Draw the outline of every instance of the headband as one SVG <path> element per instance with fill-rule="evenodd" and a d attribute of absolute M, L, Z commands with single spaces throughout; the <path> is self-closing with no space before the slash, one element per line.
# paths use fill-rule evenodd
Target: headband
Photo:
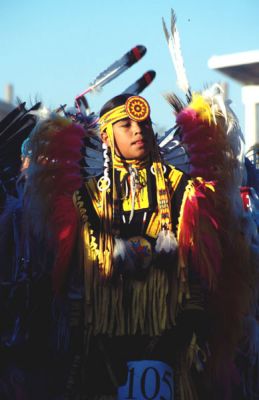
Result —
<path fill-rule="evenodd" d="M 118 106 L 104 114 L 104 115 L 100 117 L 99 121 L 100 131 L 104 132 L 110 124 L 113 124 L 122 119 L 129 118 L 137 122 L 141 122 L 145 120 L 150 117 L 150 108 L 148 102 L 143 98 L 139 96 L 131 96 L 126 100 L 125 104 Z"/>

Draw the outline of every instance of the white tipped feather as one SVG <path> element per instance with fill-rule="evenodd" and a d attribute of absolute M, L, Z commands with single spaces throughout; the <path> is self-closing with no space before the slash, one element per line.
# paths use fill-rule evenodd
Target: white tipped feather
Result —
<path fill-rule="evenodd" d="M 173 10 L 171 10 L 171 32 L 170 36 L 166 27 L 164 19 L 162 20 L 164 32 L 167 40 L 169 49 L 175 69 L 177 77 L 177 83 L 180 89 L 186 94 L 188 93 L 189 89 L 189 85 L 182 55 L 180 41 L 180 36 L 178 31 L 176 27 L 176 18 L 175 14 Z"/>
<path fill-rule="evenodd" d="M 175 253 L 178 247 L 178 244 L 175 236 L 173 232 L 168 230 L 162 229 L 159 233 L 156 241 L 155 250 L 158 253 L 164 252 L 168 254 L 169 253 Z"/>

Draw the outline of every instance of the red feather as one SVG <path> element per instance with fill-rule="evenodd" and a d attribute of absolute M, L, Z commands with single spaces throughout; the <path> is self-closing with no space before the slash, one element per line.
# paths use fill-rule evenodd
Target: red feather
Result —
<path fill-rule="evenodd" d="M 227 138 L 227 134 L 220 124 L 213 121 L 203 120 L 198 112 L 192 109 L 187 107 L 180 112 L 177 116 L 177 123 L 181 129 L 182 141 L 187 148 L 190 160 L 190 175 L 194 177 L 201 176 L 207 180 L 214 180 L 229 177 L 235 164 Z"/>
<path fill-rule="evenodd" d="M 62 118 L 54 116 L 39 125 L 31 138 L 32 150 L 32 159 L 27 172 L 26 197 L 27 213 L 30 220 L 30 225 L 35 234 L 40 238 L 47 238 L 49 244 L 55 254 L 55 261 L 53 271 L 53 288 L 56 295 L 61 293 L 67 278 L 76 236 L 78 224 L 77 213 L 73 204 L 73 195 L 76 190 L 82 186 L 83 180 L 80 171 L 80 166 L 79 162 L 82 157 L 81 150 L 83 146 L 83 140 L 85 133 L 82 127 L 74 124 Z"/>
<path fill-rule="evenodd" d="M 53 209 L 50 222 L 53 230 L 56 241 L 56 257 L 52 274 L 53 282 L 53 287 L 55 294 L 61 294 L 64 288 L 69 271 L 72 253 L 75 245 L 75 241 L 78 230 L 78 216 L 72 200 L 71 196 L 57 196 Z"/>
<path fill-rule="evenodd" d="M 72 124 L 55 134 L 54 138 L 50 146 L 48 157 L 57 161 L 57 168 L 55 172 L 55 182 L 53 198 L 53 207 L 50 219 L 55 238 L 57 242 L 57 250 L 55 262 L 53 270 L 53 286 L 55 293 L 60 293 L 64 287 L 66 280 L 74 246 L 78 225 L 78 218 L 76 210 L 74 206 L 72 197 L 75 191 L 82 185 L 83 181 L 80 172 L 80 167 L 79 163 L 81 156 L 82 140 L 84 136 L 84 132 L 82 128 L 76 125 Z"/>
<path fill-rule="evenodd" d="M 200 180 L 196 180 L 191 187 L 182 207 L 181 214 L 178 227 L 179 231 L 179 253 L 185 265 L 188 265 L 189 257 L 191 253 L 191 265 L 201 278 L 211 288 L 216 287 L 217 278 L 220 272 L 222 258 L 219 234 L 219 217 L 217 213 L 217 208 L 215 203 L 217 198 L 214 191 L 215 183 L 211 182 L 205 184 L 205 182 Z"/>
<path fill-rule="evenodd" d="M 235 352 L 241 337 L 243 319 L 248 311 L 253 292 L 253 285 L 254 269 L 252 265 L 248 244 L 244 239 L 240 225 L 240 221 L 236 218 L 232 203 L 224 188 L 214 182 L 207 182 L 195 179 L 183 204 L 179 221 L 179 256 L 183 263 L 183 268 L 188 265 L 196 271 L 203 282 L 206 282 L 209 289 L 207 307 L 211 320 L 212 326 L 209 344 L 211 355 L 208 361 L 208 369 L 211 373 L 212 378 L 218 382 L 224 382 L 225 392 L 229 394 L 230 387 L 236 374 L 234 363 Z M 215 191 L 210 189 L 214 187 Z"/>

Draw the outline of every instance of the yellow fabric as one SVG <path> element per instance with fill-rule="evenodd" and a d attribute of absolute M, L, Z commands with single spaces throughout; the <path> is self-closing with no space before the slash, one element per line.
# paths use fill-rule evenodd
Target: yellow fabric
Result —
<path fill-rule="evenodd" d="M 168 296 L 172 289 L 172 283 L 166 271 L 151 267 L 148 276 L 143 282 L 128 278 L 127 291 L 123 285 L 123 280 L 113 286 L 107 278 L 112 276 L 112 268 L 113 236 L 104 234 L 110 229 L 110 220 L 103 217 L 107 215 L 111 217 L 112 212 L 109 195 L 96 192 L 96 179 L 91 179 L 85 184 L 101 223 L 101 228 L 98 243 L 94 236 L 80 192 L 76 192 L 76 203 L 83 221 L 82 233 L 83 243 L 84 267 L 87 312 L 85 317 L 88 328 L 95 335 L 99 334 L 118 335 L 134 334 L 138 332 L 152 336 L 160 335 L 166 329 L 172 326 L 175 320 L 176 307 L 168 303 Z M 170 195 L 174 192 L 179 184 L 182 172 L 173 169 L 169 174 Z M 153 214 L 159 227 L 155 236 L 160 232 L 161 220 L 158 212 Z M 147 171 L 144 167 L 141 171 L 146 179 Z M 145 199 L 139 206 L 146 208 Z M 145 197 L 148 197 L 145 186 Z M 125 299 L 128 304 L 125 310 Z"/>
<path fill-rule="evenodd" d="M 168 166 L 172 169 L 171 170 L 168 176 L 168 180 L 170 183 L 170 197 L 172 198 L 173 193 L 174 193 L 178 186 L 183 175 L 183 172 L 179 170 L 176 169 L 176 168 Z"/>
<path fill-rule="evenodd" d="M 104 210 L 101 192 L 98 191 L 96 181 L 94 178 L 89 180 L 84 184 L 91 199 L 96 212 L 100 219 L 104 217 Z M 148 188 L 145 184 L 147 181 L 147 172 L 146 168 L 144 168 L 138 171 L 143 181 L 143 186 L 136 194 L 134 209 L 137 210 L 145 209 L 149 208 Z M 159 211 L 158 209 L 153 212 L 146 230 L 146 235 L 155 239 L 158 235 L 161 229 L 161 220 Z M 179 184 L 183 174 L 182 172 L 170 166 L 166 167 L 171 169 L 166 184 L 167 186 L 169 183 L 169 195 L 171 199 Z M 129 196 L 122 199 L 122 207 L 124 212 L 131 212 L 131 195 L 129 192 Z M 117 160 L 116 167 L 120 169 L 120 181 L 121 183 L 126 175 L 127 171 L 123 166 L 124 165 Z M 146 161 L 142 164 L 145 165 Z M 124 192 L 121 194 L 124 195 Z"/>
<path fill-rule="evenodd" d="M 91 179 L 84 184 L 91 199 L 94 207 L 97 214 L 100 219 L 100 225 L 99 244 L 97 248 L 96 240 L 93 235 L 93 231 L 90 227 L 85 209 L 83 208 L 84 204 L 78 191 L 75 194 L 77 208 L 78 208 L 82 218 L 85 223 L 83 234 L 84 247 L 86 268 L 88 270 L 92 268 L 90 261 L 92 258 L 96 263 L 98 258 L 99 271 L 102 276 L 107 278 L 111 276 L 112 272 L 113 236 L 107 233 L 111 232 L 112 214 L 112 207 L 107 197 L 110 193 L 102 192 L 100 193 L 97 188 L 97 184 L 95 179 Z M 89 246 L 95 251 L 88 256 L 87 250 Z"/>
<path fill-rule="evenodd" d="M 157 209 L 158 210 L 154 211 L 151 217 L 146 231 L 146 235 L 153 238 L 157 238 L 158 235 L 161 229 L 161 220 L 159 210 Z M 167 166 L 172 169 L 171 170 L 168 176 L 168 178 L 166 184 L 169 188 L 169 194 L 171 200 L 173 198 L 172 197 L 179 184 L 183 174 L 184 173 L 180 171 L 174 168 L 175 167 Z"/>
<path fill-rule="evenodd" d="M 168 187 L 165 182 L 164 171 L 158 146 L 156 143 L 153 150 L 153 162 L 152 167 L 155 175 L 156 183 L 156 192 L 157 202 L 159 213 L 161 220 L 161 229 L 165 230 L 172 231 L 171 211 L 171 207 L 169 194 Z"/>
<path fill-rule="evenodd" d="M 149 222 L 148 226 L 146 230 L 146 235 L 155 239 L 156 239 L 161 229 L 161 220 L 157 209 L 152 215 Z"/>
<path fill-rule="evenodd" d="M 103 278 L 103 268 L 105 268 L 105 256 L 104 245 L 102 248 L 98 247 L 85 209 L 82 200 L 80 193 L 76 191 L 75 196 L 75 203 L 78 208 L 83 221 L 82 230 L 84 257 L 85 299 L 86 311 L 85 316 L 86 328 L 91 331 L 94 335 L 102 334 L 115 335 L 133 335 L 138 332 L 144 335 L 156 336 L 161 334 L 164 330 L 172 326 L 173 320 L 171 315 L 168 311 L 168 307 L 167 300 L 170 289 L 170 281 L 166 271 L 151 267 L 149 274 L 145 280 L 139 281 L 128 278 L 126 289 L 121 279 L 114 286 L 110 281 Z"/>
<path fill-rule="evenodd" d="M 109 111 L 102 116 L 100 117 L 99 121 L 100 131 L 103 132 L 105 131 L 108 126 L 108 125 L 113 124 L 125 118 L 128 118 L 128 113 L 127 115 L 125 104 L 120 106 L 119 106 Z"/>
<path fill-rule="evenodd" d="M 101 201 L 103 214 L 102 214 L 99 238 L 99 248 L 100 252 L 99 265 L 99 270 L 103 277 L 108 278 L 112 277 L 112 266 L 113 244 L 113 234 L 112 230 L 113 212 L 113 205 L 110 199 L 110 193 L 107 191 L 103 191 L 101 194 Z"/>
<path fill-rule="evenodd" d="M 92 203 L 97 214 L 100 219 L 101 217 L 102 219 L 103 215 L 102 198 L 101 193 L 98 189 L 97 187 L 97 183 L 96 179 L 89 179 L 86 183 L 85 181 L 85 186 L 90 197 L 91 197 Z"/>

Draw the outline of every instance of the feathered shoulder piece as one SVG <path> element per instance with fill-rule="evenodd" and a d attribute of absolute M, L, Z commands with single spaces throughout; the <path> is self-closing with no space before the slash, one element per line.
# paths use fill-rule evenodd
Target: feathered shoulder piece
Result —
<path fill-rule="evenodd" d="M 180 49 L 179 35 L 175 25 L 175 17 L 173 12 L 171 31 L 170 35 L 164 26 L 166 36 L 175 67 L 179 86 L 185 94 L 187 101 L 182 101 L 174 94 L 166 97 L 173 108 L 176 119 L 176 125 L 175 130 L 179 139 L 179 144 L 186 152 L 189 164 L 189 174 L 191 178 L 186 190 L 182 205 L 178 227 L 180 283 L 183 291 L 188 289 L 183 285 L 186 281 L 186 271 L 192 268 L 196 271 L 202 282 L 208 289 L 208 302 L 207 306 L 212 320 L 212 333 L 209 339 L 211 352 L 210 365 L 217 379 L 225 379 L 226 384 L 231 375 L 230 371 L 233 366 L 235 350 L 240 339 L 241 331 L 244 315 L 248 312 L 251 299 L 253 282 L 253 268 L 251 268 L 251 252 L 242 230 L 243 209 L 239 189 L 242 180 L 243 164 L 243 136 L 237 119 L 224 97 L 223 89 L 217 84 L 200 92 L 192 92 L 187 81 Z"/>
<path fill-rule="evenodd" d="M 53 284 L 55 292 L 60 292 L 64 284 L 77 230 L 77 215 L 73 203 L 73 194 L 82 184 L 82 177 L 80 169 L 81 149 L 83 145 L 84 129 L 80 126 L 73 123 L 69 120 L 53 114 L 36 126 L 30 136 L 30 147 L 31 153 L 29 165 L 24 174 L 26 179 L 24 200 L 25 208 L 25 214 L 30 230 L 36 238 L 51 247 L 55 254 L 55 262 L 53 270 Z"/>
<path fill-rule="evenodd" d="M 253 293 L 253 283 L 254 269 L 251 263 L 251 250 L 242 230 L 243 211 L 239 187 L 242 180 L 242 170 L 243 164 L 241 156 L 242 138 L 238 123 L 231 111 L 224 102 L 221 91 L 217 86 L 210 90 L 200 93 L 193 93 L 191 100 L 176 116 L 176 122 L 181 135 L 181 140 L 189 155 L 191 180 L 183 202 L 179 223 L 179 241 L 180 271 L 184 277 L 184 266 L 188 265 L 196 271 L 209 290 L 208 302 L 207 306 L 211 317 L 212 333 L 209 339 L 211 355 L 208 365 L 213 373 L 213 378 L 219 382 L 226 381 L 226 396 L 228 396 L 235 369 L 234 361 L 235 353 L 242 334 L 242 326 L 244 317 L 248 312 Z"/>
<path fill-rule="evenodd" d="M 176 121 L 181 133 L 181 139 L 186 149 L 189 156 L 190 166 L 190 174 L 195 177 L 200 176 L 208 180 L 217 180 L 221 182 L 225 181 L 228 185 L 234 179 L 234 184 L 240 184 L 242 178 L 243 158 L 242 154 L 243 146 L 243 138 L 238 121 L 228 104 L 224 102 L 223 91 L 219 85 L 214 85 L 210 88 L 200 93 L 192 93 L 191 102 L 176 115 Z"/>

